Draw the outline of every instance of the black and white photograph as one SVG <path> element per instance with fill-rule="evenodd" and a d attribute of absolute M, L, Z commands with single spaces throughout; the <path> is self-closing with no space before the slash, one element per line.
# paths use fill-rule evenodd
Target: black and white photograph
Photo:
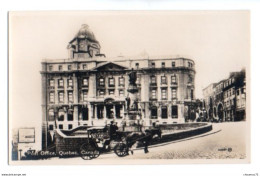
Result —
<path fill-rule="evenodd" d="M 9 165 L 40 165 L 143 164 L 225 164 L 250 163 L 250 124 L 251 120 L 250 109 L 250 10 L 241 10 L 209 11 L 60 11 L 9 12 L 9 152 Z"/>

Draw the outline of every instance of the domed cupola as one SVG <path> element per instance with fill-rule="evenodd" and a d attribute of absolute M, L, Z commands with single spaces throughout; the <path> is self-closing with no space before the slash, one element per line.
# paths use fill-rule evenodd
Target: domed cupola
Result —
<path fill-rule="evenodd" d="M 88 40 L 99 44 L 99 43 L 96 39 L 94 33 L 90 30 L 88 25 L 87 24 L 83 24 L 79 31 L 76 35 L 75 38 L 84 39 L 88 39 Z"/>
<path fill-rule="evenodd" d="M 101 48 L 99 43 L 96 39 L 94 33 L 90 30 L 88 25 L 85 24 L 84 23 L 78 32 L 75 36 L 69 43 L 68 47 L 70 58 L 91 58 L 93 57 L 103 55 L 101 54 L 100 53 L 100 48 Z"/>

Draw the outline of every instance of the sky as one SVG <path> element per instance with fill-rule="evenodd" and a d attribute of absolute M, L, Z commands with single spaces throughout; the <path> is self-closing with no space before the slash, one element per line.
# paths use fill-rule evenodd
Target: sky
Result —
<path fill-rule="evenodd" d="M 82 24 L 88 24 L 90 28 L 94 33 L 101 46 L 101 53 L 105 54 L 107 58 L 121 55 L 126 56 L 135 56 L 145 51 L 150 56 L 182 56 L 190 58 L 195 61 L 196 76 L 195 77 L 195 93 L 197 98 L 202 98 L 202 89 L 212 83 L 227 78 L 230 71 L 239 71 L 243 68 L 249 70 L 250 56 L 250 23 L 248 11 L 155 11 L 138 12 L 116 11 L 105 12 L 100 11 L 94 12 L 91 12 L 18 12 L 10 14 L 9 23 L 9 81 L 10 115 L 13 127 L 34 126 L 40 127 L 41 117 L 41 60 L 45 58 L 52 59 L 61 59 L 68 58 L 67 44 L 76 35 Z"/>

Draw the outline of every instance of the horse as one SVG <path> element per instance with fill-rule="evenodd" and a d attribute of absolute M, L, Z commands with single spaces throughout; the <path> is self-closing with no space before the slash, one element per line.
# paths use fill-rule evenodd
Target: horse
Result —
<path fill-rule="evenodd" d="M 132 132 L 126 136 L 125 140 L 126 142 L 126 144 L 131 153 L 133 154 L 133 150 L 131 149 L 133 145 L 137 142 L 140 142 L 144 147 L 144 152 L 146 153 L 150 152 L 148 151 L 148 147 L 156 134 L 161 140 L 162 134 L 162 133 L 160 129 L 148 129 L 143 132 Z"/>

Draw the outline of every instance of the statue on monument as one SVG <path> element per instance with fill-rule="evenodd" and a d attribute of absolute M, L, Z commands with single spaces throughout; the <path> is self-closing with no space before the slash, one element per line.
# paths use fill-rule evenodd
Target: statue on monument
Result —
<path fill-rule="evenodd" d="M 136 84 L 137 76 L 136 71 L 133 70 L 133 67 L 132 70 L 128 75 L 129 77 L 129 81 L 130 85 L 131 85 L 135 86 Z"/>

